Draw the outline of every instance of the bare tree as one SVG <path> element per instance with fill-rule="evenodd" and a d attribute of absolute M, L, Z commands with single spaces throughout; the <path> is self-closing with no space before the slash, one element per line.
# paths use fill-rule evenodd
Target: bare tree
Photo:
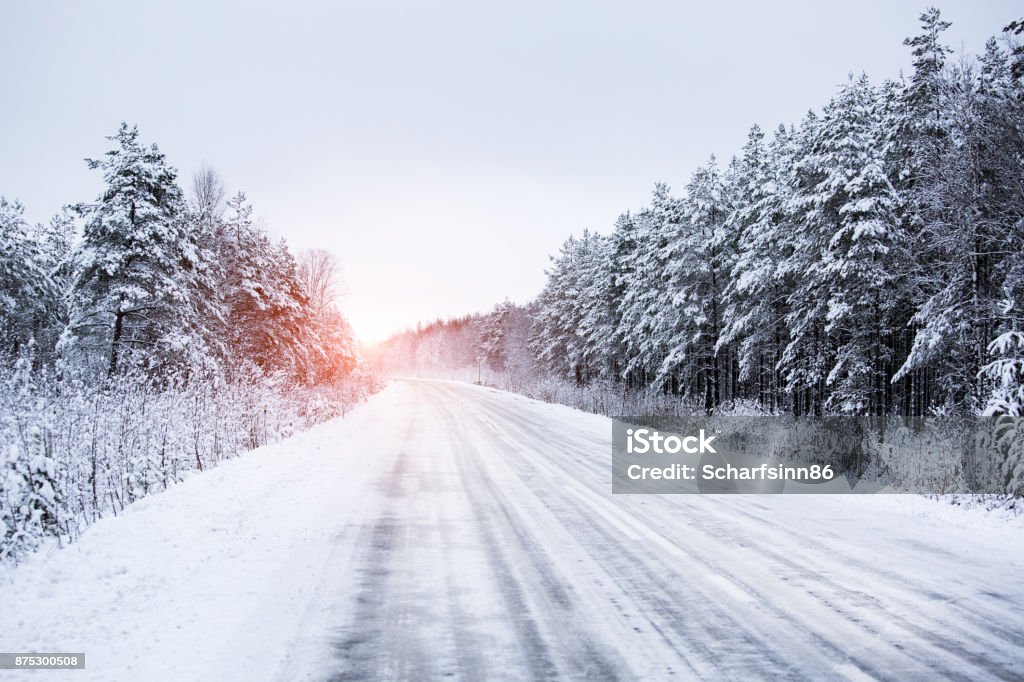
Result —
<path fill-rule="evenodd" d="M 310 304 L 316 315 L 322 319 L 330 312 L 337 300 L 340 293 L 340 269 L 338 261 L 334 255 L 322 249 L 311 249 L 300 252 L 298 259 L 298 275 L 310 300 Z"/>
<path fill-rule="evenodd" d="M 207 225 L 221 218 L 225 208 L 225 189 L 222 181 L 218 173 L 208 166 L 204 165 L 192 175 L 192 195 L 191 199 L 193 207 L 202 223 Z"/>

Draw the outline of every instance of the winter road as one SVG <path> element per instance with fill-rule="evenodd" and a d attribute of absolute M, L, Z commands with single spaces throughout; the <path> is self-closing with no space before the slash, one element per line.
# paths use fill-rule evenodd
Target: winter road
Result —
<path fill-rule="evenodd" d="M 610 491 L 609 420 L 487 389 L 446 382 L 398 381 L 349 416 L 191 479 L 116 520 L 104 521 L 73 548 L 55 553 L 30 579 L 21 568 L 0 585 L 0 596 L 24 617 L 0 614 L 2 645 L 87 652 L 87 673 L 95 679 L 320 679 L 324 680 L 715 679 L 1024 679 L 1024 550 L 1020 524 L 910 496 L 613 496 Z M 59 617 L 35 613 L 61 604 Z M 107 595 L 102 604 L 82 590 Z"/>

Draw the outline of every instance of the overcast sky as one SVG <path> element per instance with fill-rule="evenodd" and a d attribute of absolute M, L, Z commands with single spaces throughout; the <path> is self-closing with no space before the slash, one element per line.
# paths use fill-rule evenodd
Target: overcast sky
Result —
<path fill-rule="evenodd" d="M 347 291 L 343 306 L 361 337 L 372 341 L 418 321 L 486 309 L 505 297 L 524 303 L 539 292 L 548 257 L 568 235 L 587 227 L 607 233 L 619 212 L 644 205 L 656 180 L 681 189 L 692 170 L 712 153 L 725 160 L 739 149 L 752 122 L 770 129 L 822 105 L 851 71 L 865 71 L 877 82 L 910 66 L 903 37 L 916 33 L 921 4 L 888 0 L 845 2 L 502 2 L 244 2 L 0 2 L 0 194 L 23 200 L 29 220 L 43 221 L 63 204 L 94 198 L 100 181 L 81 159 L 102 154 L 121 120 L 138 124 L 144 141 L 157 143 L 180 172 L 183 186 L 203 162 L 219 170 L 230 190 L 245 189 L 261 218 L 295 248 L 320 247 L 334 252 L 343 264 Z M 1016 2 L 956 1 L 937 3 L 952 24 L 946 41 L 972 53 L 1022 11 Z"/>

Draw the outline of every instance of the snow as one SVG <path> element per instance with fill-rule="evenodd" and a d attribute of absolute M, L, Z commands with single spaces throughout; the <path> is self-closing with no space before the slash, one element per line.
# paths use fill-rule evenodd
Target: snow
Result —
<path fill-rule="evenodd" d="M 609 419 L 485 388 L 432 380 L 396 382 L 348 415 L 240 457 L 130 506 L 121 516 L 98 521 L 75 546 L 43 552 L 0 574 L 0 651 L 86 652 L 86 667 L 75 680 L 301 680 L 327 677 L 434 679 L 450 673 L 465 679 L 543 677 L 777 677 L 1015 677 L 1024 669 L 1024 518 L 1007 513 L 966 510 L 917 496 L 783 496 L 611 495 Z M 0 670 L 0 679 L 24 679 L 17 673 Z"/>
<path fill-rule="evenodd" d="M 258 679 L 285 655 L 289 636 L 319 580 L 333 532 L 350 514 L 370 467 L 355 456 L 373 432 L 361 432 L 376 416 L 371 410 L 356 410 L 347 419 L 332 421 L 189 478 L 168 491 L 133 503 L 120 517 L 100 519 L 74 546 L 40 553 L 21 566 L 0 573 L 0 649 L 7 651 L 71 651 L 87 653 L 86 679 L 108 680 L 131 679 L 161 680 L 203 679 L 219 665 L 229 661 L 229 679 Z M 259 646 L 251 648 L 244 638 L 259 635 Z"/>

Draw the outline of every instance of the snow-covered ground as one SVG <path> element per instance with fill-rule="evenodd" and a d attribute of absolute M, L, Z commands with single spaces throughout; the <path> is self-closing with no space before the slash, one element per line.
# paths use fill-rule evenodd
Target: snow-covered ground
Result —
<path fill-rule="evenodd" d="M 77 545 L 34 556 L 30 562 L 0 574 L 0 651 L 86 652 L 86 671 L 0 672 L 0 679 L 195 680 L 624 678 L 1024 679 L 1024 518 L 959 509 L 914 496 L 613 496 L 610 491 L 610 424 L 608 419 L 456 382 L 406 381 L 391 386 L 349 415 L 222 465 L 93 526 Z"/>

